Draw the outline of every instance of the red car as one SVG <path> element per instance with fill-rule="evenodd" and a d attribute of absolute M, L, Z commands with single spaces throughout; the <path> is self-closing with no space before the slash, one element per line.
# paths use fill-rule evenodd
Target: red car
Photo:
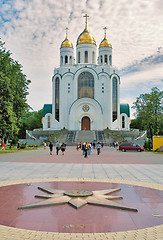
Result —
<path fill-rule="evenodd" d="M 119 150 L 124 151 L 122 152 L 126 152 L 126 150 L 132 150 L 140 152 L 144 150 L 143 147 L 140 146 L 140 145 L 130 142 L 123 142 L 125 143 L 121 143 L 119 146 Z"/>

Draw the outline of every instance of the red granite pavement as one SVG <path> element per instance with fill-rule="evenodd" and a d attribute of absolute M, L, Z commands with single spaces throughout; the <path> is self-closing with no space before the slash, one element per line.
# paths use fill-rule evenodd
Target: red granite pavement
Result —
<path fill-rule="evenodd" d="M 53 151 L 53 155 L 50 155 L 48 149 L 40 151 L 40 155 L 33 156 L 17 159 L 19 160 L 13 160 L 13 162 L 22 162 L 43 163 L 76 163 L 93 164 L 91 163 L 98 164 L 155 164 L 156 162 L 148 157 L 148 153 L 142 152 L 122 152 L 108 147 L 104 147 L 100 155 L 97 155 L 96 150 L 97 149 L 93 149 L 91 154 L 90 156 L 89 154 L 87 158 L 84 158 L 81 150 L 79 148 L 78 152 L 75 147 L 69 146 L 71 147 L 68 146 L 66 150 L 64 155 L 62 155 L 61 151 L 59 151 L 59 155 L 56 155 L 55 151 Z"/>
<path fill-rule="evenodd" d="M 100 182 L 79 182 L 71 181 L 67 182 L 62 181 L 60 182 L 51 182 L 24 184 L 19 184 L 1 187 L 0 192 L 0 224 L 7 226 L 32 230 L 40 231 L 68 233 L 85 233 L 108 232 L 123 231 L 136 230 L 140 228 L 152 227 L 156 225 L 163 224 L 163 218 L 157 218 L 153 216 L 153 213 L 163 213 L 163 204 L 162 199 L 163 195 L 161 191 L 145 187 L 135 186 L 129 187 L 129 184 L 124 184 Z M 18 208 L 28 204 L 47 200 L 43 198 L 35 198 L 35 195 L 44 194 L 37 187 L 41 187 L 49 189 L 60 189 L 64 190 L 83 189 L 92 191 L 106 189 L 113 189 L 120 188 L 120 191 L 110 194 L 113 196 L 122 196 L 124 199 L 114 200 L 114 202 L 133 208 L 137 208 L 138 212 L 135 212 L 124 209 L 107 208 L 106 206 L 96 206 L 88 204 L 77 210 L 69 204 L 64 204 L 52 205 L 20 210 Z M 45 192 L 44 195 L 48 195 Z"/>

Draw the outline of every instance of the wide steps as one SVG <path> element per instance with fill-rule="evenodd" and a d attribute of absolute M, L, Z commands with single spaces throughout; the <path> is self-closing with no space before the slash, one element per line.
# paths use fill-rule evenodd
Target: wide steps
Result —
<path fill-rule="evenodd" d="M 92 142 L 96 139 L 95 132 L 93 131 L 77 131 L 76 136 L 75 142 L 77 143 L 80 142 Z"/>

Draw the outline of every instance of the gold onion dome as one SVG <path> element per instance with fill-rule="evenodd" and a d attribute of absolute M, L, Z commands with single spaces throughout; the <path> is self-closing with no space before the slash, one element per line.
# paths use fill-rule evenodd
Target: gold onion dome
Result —
<path fill-rule="evenodd" d="M 86 27 L 84 30 L 79 36 L 77 40 L 77 45 L 85 43 L 93 44 L 96 45 L 96 42 L 92 34 L 91 35 L 87 29 Z"/>
<path fill-rule="evenodd" d="M 110 44 L 106 38 L 106 28 L 107 30 L 106 26 L 104 29 L 105 31 L 104 38 L 101 42 L 99 46 L 99 48 L 104 47 L 108 47 L 112 48 L 111 42 Z"/>
<path fill-rule="evenodd" d="M 72 48 L 73 48 L 73 44 L 69 41 L 67 34 L 68 36 L 67 30 L 68 32 L 68 28 L 66 28 L 66 36 L 65 40 L 61 43 L 61 48 L 67 47 Z"/>
<path fill-rule="evenodd" d="M 96 42 L 92 34 L 90 34 L 87 28 L 87 17 L 89 17 L 87 14 L 83 17 L 86 17 L 86 25 L 84 30 L 79 36 L 77 40 L 77 45 L 85 43 L 87 43 L 96 45 Z"/>

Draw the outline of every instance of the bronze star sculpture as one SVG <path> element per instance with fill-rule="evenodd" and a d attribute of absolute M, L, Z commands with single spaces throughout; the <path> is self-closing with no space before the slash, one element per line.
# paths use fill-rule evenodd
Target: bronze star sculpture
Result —
<path fill-rule="evenodd" d="M 41 201 L 21 207 L 17 208 L 20 209 L 35 208 L 40 207 L 56 205 L 64 204 L 67 203 L 78 209 L 83 206 L 87 204 L 89 204 L 107 207 L 125 210 L 135 211 L 135 212 L 139 211 L 137 209 L 122 205 L 113 201 L 114 200 L 118 199 L 122 199 L 122 197 L 120 196 L 110 196 L 110 193 L 111 194 L 120 190 L 122 190 L 120 188 L 104 190 L 91 191 L 87 190 L 72 190 L 64 191 L 66 190 L 48 189 L 39 187 L 37 188 L 49 194 L 43 195 L 36 195 L 35 197 L 39 198 L 43 198 L 47 200 L 45 200 Z"/>

